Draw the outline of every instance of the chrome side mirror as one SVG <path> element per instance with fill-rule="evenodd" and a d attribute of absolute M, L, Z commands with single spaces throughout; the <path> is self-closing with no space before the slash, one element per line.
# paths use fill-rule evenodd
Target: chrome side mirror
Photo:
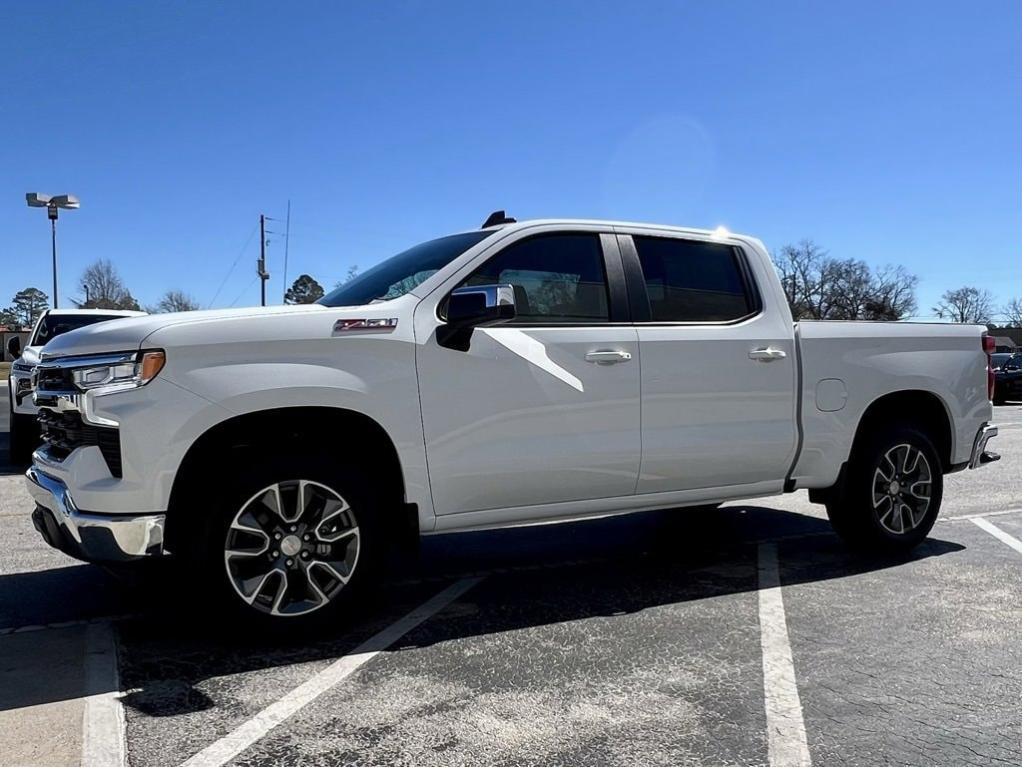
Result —
<path fill-rule="evenodd" d="M 450 294 L 446 308 L 446 324 L 437 329 L 437 340 L 440 345 L 460 351 L 468 351 L 473 327 L 494 324 L 511 320 L 516 316 L 516 302 L 513 285 L 490 285 L 468 286 L 456 289 Z"/>
<path fill-rule="evenodd" d="M 516 307 L 514 291 L 512 285 L 483 285 L 458 288 L 452 292 L 448 302 L 446 318 L 448 325 L 460 327 L 512 320 L 516 314 Z"/>
<path fill-rule="evenodd" d="M 7 344 L 7 350 L 13 359 L 17 359 L 21 354 L 22 349 L 20 337 L 16 335 L 8 339 Z"/>

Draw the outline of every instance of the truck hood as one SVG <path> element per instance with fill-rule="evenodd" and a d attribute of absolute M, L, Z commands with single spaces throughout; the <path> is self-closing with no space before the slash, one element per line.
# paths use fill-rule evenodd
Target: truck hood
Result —
<path fill-rule="evenodd" d="M 156 314 L 107 321 L 88 326 L 60 335 L 45 346 L 42 351 L 43 359 L 136 350 L 141 347 L 146 338 L 157 331 L 176 325 L 191 324 L 243 319 L 247 317 L 265 317 L 269 315 L 285 315 L 306 314 L 328 311 L 328 307 L 317 304 L 305 304 L 267 307 L 255 307 Z"/>

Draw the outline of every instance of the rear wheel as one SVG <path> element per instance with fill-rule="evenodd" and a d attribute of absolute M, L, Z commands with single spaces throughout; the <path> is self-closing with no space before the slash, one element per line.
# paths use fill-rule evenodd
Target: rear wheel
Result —
<path fill-rule="evenodd" d="M 361 594 L 376 578 L 382 544 L 376 523 L 380 510 L 371 486 L 357 473 L 315 456 L 262 461 L 242 469 L 219 493 L 196 555 L 205 581 L 233 614 L 270 628 L 292 631 L 338 620 L 355 607 Z"/>
<path fill-rule="evenodd" d="M 885 552 L 909 550 L 926 538 L 936 520 L 942 499 L 943 477 L 940 459 L 929 437 L 914 428 L 897 426 L 880 430 L 857 446 L 849 462 L 842 485 L 833 492 L 826 506 L 829 518 L 838 534 L 851 545 L 861 549 Z"/>

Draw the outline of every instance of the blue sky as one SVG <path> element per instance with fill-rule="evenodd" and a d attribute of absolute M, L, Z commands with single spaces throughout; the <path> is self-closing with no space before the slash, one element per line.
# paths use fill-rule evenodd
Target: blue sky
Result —
<path fill-rule="evenodd" d="M 44 212 L 25 207 L 24 192 L 76 193 L 83 205 L 59 221 L 61 296 L 79 296 L 78 275 L 94 258 L 110 257 L 143 305 L 178 287 L 205 304 L 217 306 L 257 304 L 255 225 L 260 212 L 283 220 L 288 199 L 292 204 L 289 280 L 307 271 L 329 288 L 353 263 L 363 268 L 423 238 L 477 226 L 496 207 L 520 218 L 556 216 L 625 218 L 712 228 L 720 224 L 762 237 L 771 248 L 809 237 L 838 256 L 903 265 L 920 276 L 920 315 L 926 316 L 942 290 L 968 283 L 991 289 L 1000 302 L 1022 294 L 1022 250 L 1012 233 L 1022 217 L 1022 3 L 638 2 L 161 3 L 10 4 L 4 11 L 0 99 L 0 303 L 28 284 L 50 291 L 49 238 Z M 269 296 L 280 301 L 283 241 L 276 237 L 269 248 Z"/>

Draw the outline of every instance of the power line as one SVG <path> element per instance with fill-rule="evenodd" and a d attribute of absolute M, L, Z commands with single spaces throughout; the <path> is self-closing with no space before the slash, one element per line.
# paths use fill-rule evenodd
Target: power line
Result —
<path fill-rule="evenodd" d="M 259 278 L 259 276 L 257 273 L 250 282 L 238 295 L 231 303 L 228 307 L 234 307 L 235 305 L 241 298 L 252 286 Z"/>
<path fill-rule="evenodd" d="M 287 202 L 287 211 L 284 237 L 285 241 L 284 262 L 282 283 L 284 290 L 284 299 L 286 302 L 287 280 L 286 281 L 288 265 L 289 241 L 290 217 L 290 209 L 291 211 L 290 199 Z"/>
<path fill-rule="evenodd" d="M 251 231 L 243 246 L 239 251 L 230 268 L 217 289 L 213 297 L 207 306 L 207 309 L 212 307 L 213 303 L 219 295 L 238 263 L 241 257 L 253 238 L 258 227 L 256 223 Z"/>

